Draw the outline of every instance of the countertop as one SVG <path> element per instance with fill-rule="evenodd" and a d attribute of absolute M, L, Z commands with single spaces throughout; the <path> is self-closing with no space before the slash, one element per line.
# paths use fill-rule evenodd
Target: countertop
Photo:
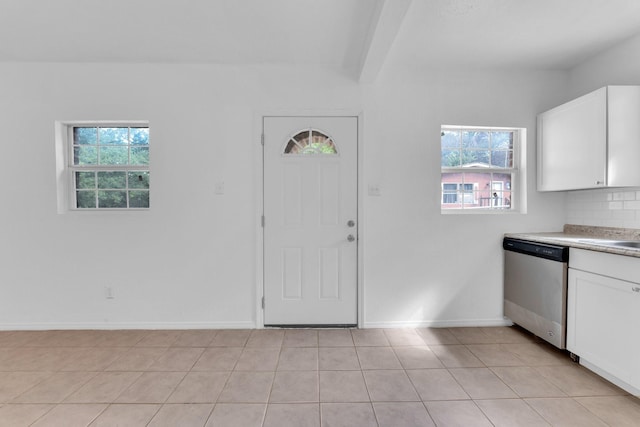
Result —
<path fill-rule="evenodd" d="M 515 238 L 535 242 L 552 244 L 620 255 L 636 257 L 640 258 L 640 248 L 636 248 L 620 247 L 607 245 L 607 241 L 617 240 L 634 241 L 640 241 L 640 230 L 636 229 L 617 228 L 609 227 L 581 226 L 578 225 L 566 224 L 561 232 L 521 233 L 506 233 L 505 237 Z"/>

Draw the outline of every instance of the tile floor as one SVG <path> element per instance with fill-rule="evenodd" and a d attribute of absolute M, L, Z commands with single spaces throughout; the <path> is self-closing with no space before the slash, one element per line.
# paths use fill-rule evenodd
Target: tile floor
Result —
<path fill-rule="evenodd" d="M 574 363 L 564 354 L 517 328 L 483 328 L 355 330 L 294 330 L 92 331 L 0 332 L 0 426 L 123 426 L 294 427 L 443 426 L 640 426 L 640 401 Z"/>

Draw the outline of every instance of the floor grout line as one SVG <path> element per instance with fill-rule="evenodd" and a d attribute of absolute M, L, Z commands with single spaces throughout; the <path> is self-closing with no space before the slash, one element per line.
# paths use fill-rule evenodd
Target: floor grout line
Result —
<path fill-rule="evenodd" d="M 191 372 L 225 373 L 226 377 L 216 398 L 211 402 L 194 405 L 210 405 L 210 409 L 201 427 L 211 421 L 217 406 L 234 373 L 268 372 L 272 377 L 264 405 L 261 425 L 267 424 L 270 405 L 314 405 L 320 425 L 326 421 L 323 417 L 323 406 L 327 411 L 335 403 L 365 405 L 379 425 L 383 414 L 376 410 L 376 405 L 383 404 L 380 408 L 409 403 L 419 403 L 428 418 L 435 423 L 437 418 L 428 408 L 446 408 L 449 402 L 473 402 L 473 406 L 480 416 L 490 420 L 493 415 L 481 406 L 480 401 L 517 401 L 552 425 L 557 413 L 550 418 L 547 405 L 571 403 L 601 422 L 607 422 L 607 414 L 595 413 L 585 400 L 578 400 L 582 395 L 573 395 L 586 385 L 579 382 L 580 377 L 588 385 L 595 380 L 592 373 L 584 368 L 579 370 L 565 360 L 563 353 L 555 351 L 544 343 L 533 340 L 517 329 L 507 328 L 462 328 L 458 330 L 446 328 L 439 330 L 418 329 L 402 330 L 349 330 L 350 345 L 340 345 L 347 343 L 346 336 L 331 342 L 329 334 L 322 340 L 319 329 L 315 334 L 295 334 L 287 330 L 269 330 L 267 334 L 260 330 L 232 332 L 224 335 L 219 330 L 210 335 L 179 332 L 146 331 L 137 335 L 123 335 L 130 345 L 117 345 L 117 332 L 103 335 L 55 333 L 24 334 L 17 331 L 0 335 L 0 382 L 7 391 L 0 389 L 0 414 L 17 407 L 27 410 L 30 405 L 50 405 L 49 409 L 32 423 L 44 419 L 57 407 L 66 405 L 65 409 L 100 404 L 106 405 L 93 419 L 114 414 L 109 408 L 119 409 L 118 398 L 129 391 L 145 373 L 153 373 L 161 378 L 163 373 L 183 373 L 182 377 L 170 390 L 162 402 L 152 403 L 158 407 L 147 423 L 162 415 L 162 407 L 175 404 L 168 401 L 184 383 Z M 351 371 L 360 373 L 367 401 L 358 403 L 347 400 L 336 402 L 322 402 L 321 372 L 348 372 L 340 369 L 321 369 L 321 348 L 336 349 L 352 349 L 356 364 Z M 577 390 L 571 394 L 558 387 L 565 397 L 521 397 L 513 383 L 496 373 L 496 369 L 517 371 L 524 368 L 536 373 L 539 378 L 553 385 L 548 376 L 560 373 L 572 383 L 567 390 Z M 102 373 L 128 373 L 140 374 L 110 402 L 96 403 L 71 403 L 64 401 Z M 468 396 L 464 399 L 423 401 L 414 379 L 409 374 L 413 371 L 436 371 L 446 371 L 456 385 Z M 305 374 L 306 379 L 316 378 L 315 391 L 318 402 L 271 402 L 279 371 L 295 378 L 295 372 L 314 372 L 314 376 Z M 469 380 L 453 375 L 466 369 L 485 369 L 498 379 L 499 383 L 516 396 L 507 398 L 473 398 L 464 386 Z M 71 386 L 59 403 L 19 403 L 15 400 L 40 386 L 44 387 L 56 376 L 63 378 L 80 372 L 95 373 L 81 383 Z M 419 400 L 414 401 L 404 393 L 402 402 L 373 400 L 384 396 L 372 389 L 382 377 L 373 371 L 401 372 Z M 216 369 L 216 358 L 194 371 L 209 349 L 240 348 L 228 370 Z M 640 401 L 624 393 L 617 394 L 604 388 L 585 392 L 585 397 L 620 403 L 640 412 Z M 142 369 L 113 371 L 109 369 L 120 361 L 135 364 L 136 360 L 134 349 L 164 349 L 161 354 L 149 353 L 152 360 Z M 171 350 L 178 360 L 186 360 L 187 370 L 155 370 L 150 368 Z M 413 357 L 409 351 L 401 356 L 402 349 L 415 347 L 426 348 L 429 359 L 423 359 L 425 366 L 438 360 L 440 367 L 412 367 L 411 356 L 420 364 L 420 352 Z M 261 351 L 266 349 L 265 354 L 276 355 L 274 369 L 256 370 Z M 18 390 L 20 382 L 42 372 L 52 373 L 14 395 L 11 390 Z M 296 362 L 306 354 L 316 353 L 312 370 L 296 371 L 301 364 Z M 247 370 L 237 370 L 243 355 L 251 353 L 252 358 L 247 358 Z M 511 362 L 510 358 L 522 362 L 516 366 L 491 363 L 493 359 Z M 74 367 L 70 360 L 76 360 L 80 367 L 100 367 L 99 371 L 91 369 L 66 370 Z M 280 367 L 285 351 L 290 354 L 289 365 Z M 390 377 L 402 387 L 402 382 L 396 375 Z M 138 403 L 129 402 L 121 404 L 134 408 Z M 60 360 L 56 370 L 42 369 L 56 367 L 53 360 Z M 115 356 L 107 363 L 103 362 L 112 352 Z M 185 355 L 197 353 L 200 348 L 198 356 L 190 359 Z M 291 349 L 315 349 L 315 351 L 295 351 Z M 510 354 L 506 359 L 500 359 L 500 354 Z M 34 345 L 35 340 L 40 340 L 44 345 Z M 125 359 L 128 354 L 133 356 L 129 362 Z M 164 343 L 168 346 L 145 345 Z M 55 339 L 66 345 L 56 345 Z M 113 344 L 106 346 L 98 345 L 106 342 Z M 235 402 L 225 402 L 229 405 L 239 404 Z M 179 405 L 193 405 L 188 403 L 175 403 Z M 65 360 L 67 352 L 71 359 Z M 171 364 L 164 367 L 178 366 Z"/>

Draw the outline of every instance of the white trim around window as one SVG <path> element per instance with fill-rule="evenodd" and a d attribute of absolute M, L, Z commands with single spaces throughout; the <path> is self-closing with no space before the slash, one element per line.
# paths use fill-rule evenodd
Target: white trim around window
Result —
<path fill-rule="evenodd" d="M 150 207 L 149 129 L 149 123 L 144 121 L 59 121 L 55 123 L 55 133 L 58 212 L 103 212 L 148 211 Z"/>
<path fill-rule="evenodd" d="M 458 126 L 442 125 L 441 130 L 441 188 L 440 205 L 442 214 L 477 213 L 526 213 L 526 128 L 471 126 Z"/>

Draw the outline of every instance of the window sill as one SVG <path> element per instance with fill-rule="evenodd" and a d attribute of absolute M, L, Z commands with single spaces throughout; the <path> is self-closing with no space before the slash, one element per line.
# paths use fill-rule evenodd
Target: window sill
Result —
<path fill-rule="evenodd" d="M 82 215 L 98 215 L 103 214 L 116 215 L 120 215 L 130 213 L 139 213 L 150 212 L 152 208 L 123 208 L 117 209 L 115 208 L 111 209 L 107 208 L 97 209 L 73 209 L 69 208 L 58 212 L 59 214 Z"/>
<path fill-rule="evenodd" d="M 512 209 L 507 210 L 505 209 L 441 209 L 441 214 L 444 215 L 505 215 L 522 214 L 526 213 L 518 210 Z"/>

